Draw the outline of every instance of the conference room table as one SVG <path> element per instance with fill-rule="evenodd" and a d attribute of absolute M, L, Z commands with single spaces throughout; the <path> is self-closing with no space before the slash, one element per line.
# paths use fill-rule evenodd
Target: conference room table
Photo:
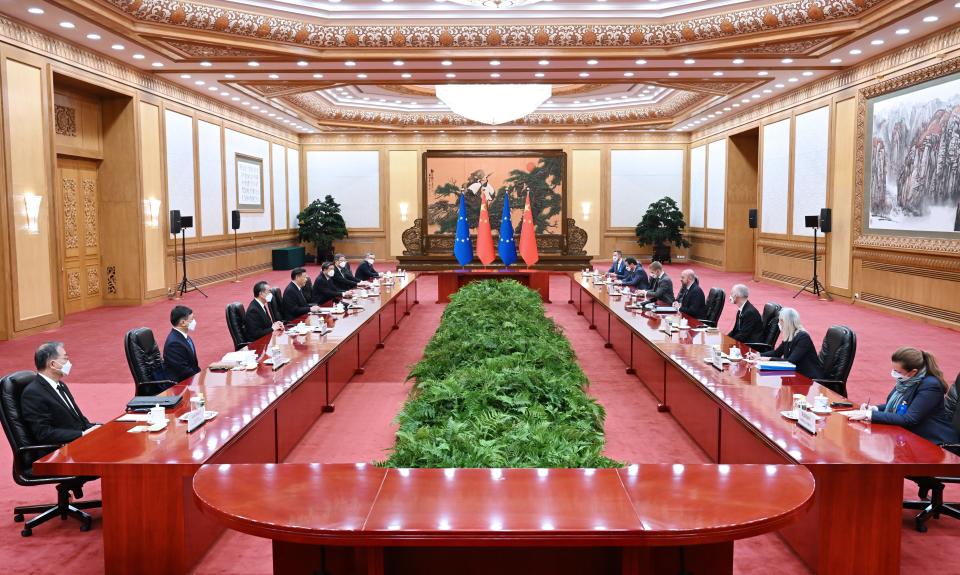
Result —
<path fill-rule="evenodd" d="M 570 274 L 570 302 L 627 367 L 657 399 L 659 411 L 669 412 L 713 462 L 725 464 L 751 463 L 804 465 L 817 480 L 813 506 L 796 522 L 779 533 L 813 571 L 821 575 L 854 573 L 888 574 L 899 573 L 904 479 L 909 476 L 960 475 L 960 458 L 899 426 L 854 422 L 836 412 L 821 417 L 814 435 L 780 414 L 793 408 L 793 394 L 803 394 L 811 406 L 818 395 L 826 395 L 830 402 L 847 399 L 795 372 L 761 372 L 752 362 L 740 361 L 718 369 L 706 361 L 712 346 L 719 345 L 724 352 L 737 345 L 744 355 L 750 349 L 715 329 L 706 329 L 694 318 L 687 317 L 690 328 L 668 332 L 668 314 L 626 308 L 626 297 L 610 293 L 610 287 L 578 272 Z M 848 389 L 857 390 L 855 381 L 848 383 Z"/>
<path fill-rule="evenodd" d="M 203 464 L 276 463 L 283 461 L 322 413 L 334 410 L 337 396 L 378 347 L 382 347 L 417 302 L 417 276 L 411 273 L 381 287 L 381 294 L 360 300 L 363 309 L 348 309 L 326 321 L 334 327 L 324 335 L 317 333 L 295 336 L 287 332 L 268 334 L 248 347 L 260 354 L 276 345 L 289 362 L 275 370 L 261 361 L 255 370 L 215 372 L 207 369 L 160 395 L 182 395 L 179 405 L 167 411 L 168 426 L 160 432 L 128 433 L 135 424 L 112 420 L 34 463 L 33 470 L 39 474 L 97 476 L 102 480 L 104 571 L 108 573 L 187 573 L 221 534 L 224 527 L 201 513 L 193 500 L 192 479 Z M 178 417 L 190 411 L 190 398 L 201 392 L 208 410 L 218 414 L 190 434 Z"/>

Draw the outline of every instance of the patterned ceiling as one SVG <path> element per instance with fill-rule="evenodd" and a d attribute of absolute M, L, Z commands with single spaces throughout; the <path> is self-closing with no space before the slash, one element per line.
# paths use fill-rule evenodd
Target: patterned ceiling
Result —
<path fill-rule="evenodd" d="M 694 129 L 841 70 L 941 28 L 960 24 L 960 11 L 955 0 L 801 0 L 790 2 L 720 0 L 598 1 L 544 1 L 517 8 L 474 8 L 446 1 L 362 0 L 42 0 L 0 0 L 0 12 L 239 108 L 299 132 L 336 131 L 472 130 L 485 129 L 452 113 L 436 99 L 433 86 L 443 83 L 551 83 L 555 95 L 534 113 L 502 128 L 521 130 L 583 130 Z"/>

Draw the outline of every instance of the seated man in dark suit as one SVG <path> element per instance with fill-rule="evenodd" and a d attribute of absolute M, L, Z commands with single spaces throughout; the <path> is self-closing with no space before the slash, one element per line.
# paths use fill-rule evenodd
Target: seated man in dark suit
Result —
<path fill-rule="evenodd" d="M 196 322 L 192 310 L 186 306 L 178 305 L 171 310 L 170 321 L 173 327 L 167 337 L 164 346 L 164 363 L 167 374 L 172 381 L 180 382 L 200 372 L 195 345 L 188 332 L 196 330 Z"/>
<path fill-rule="evenodd" d="M 375 278 L 379 278 L 380 274 L 374 269 L 373 265 L 375 261 L 375 257 L 372 252 L 368 252 L 365 256 L 364 260 L 358 267 L 355 277 L 356 281 L 368 281 Z"/>
<path fill-rule="evenodd" d="M 644 303 L 651 303 L 662 302 L 666 305 L 670 305 L 675 301 L 673 289 L 672 281 L 663 270 L 662 264 L 658 261 L 653 261 L 649 266 L 651 281 L 651 287 L 642 294 L 648 300 Z"/>
<path fill-rule="evenodd" d="M 761 341 L 763 328 L 761 315 L 749 301 L 749 290 L 744 284 L 737 284 L 732 287 L 729 302 L 738 308 L 737 315 L 734 327 L 728 335 L 735 340 L 745 343 Z"/>
<path fill-rule="evenodd" d="M 273 296 L 268 281 L 258 281 L 253 287 L 254 298 L 249 305 L 244 316 L 244 324 L 245 332 L 249 341 L 254 341 L 275 331 L 282 331 L 284 327 L 283 322 L 272 316 L 269 306 Z"/>
<path fill-rule="evenodd" d="M 673 306 L 681 312 L 697 319 L 702 319 L 706 313 L 705 295 L 699 285 L 699 281 L 692 269 L 687 269 L 680 273 L 681 288 L 673 305 Z"/>
<path fill-rule="evenodd" d="M 332 281 L 336 288 L 344 291 L 356 288 L 361 282 L 354 277 L 346 257 L 342 254 L 336 254 L 334 257 L 334 273 Z"/>
<path fill-rule="evenodd" d="M 291 271 L 291 281 L 283 292 L 282 305 L 283 313 L 288 320 L 292 320 L 311 312 L 315 312 L 319 310 L 319 306 L 309 304 L 307 296 L 303 291 L 308 278 L 305 268 L 297 267 Z M 312 296 L 311 292 L 311 300 L 316 301 Z"/>
<path fill-rule="evenodd" d="M 615 274 L 617 277 L 622 279 L 627 273 L 627 265 L 623 258 L 621 250 L 614 250 L 612 257 L 612 264 L 607 273 L 610 274 Z"/>
<path fill-rule="evenodd" d="M 649 288 L 649 282 L 646 274 L 642 267 L 636 259 L 632 257 L 625 258 L 625 273 L 621 282 L 621 286 L 634 288 L 641 291 Z"/>
<path fill-rule="evenodd" d="M 334 281 L 335 275 L 335 265 L 331 262 L 324 262 L 321 267 L 323 273 L 317 277 L 317 281 L 314 283 L 313 290 L 315 301 L 321 304 L 329 303 L 332 304 L 338 302 L 344 297 L 352 297 L 354 290 L 343 290 L 338 287 Z"/>
<path fill-rule="evenodd" d="M 38 374 L 34 380 L 24 388 L 21 397 L 21 407 L 23 419 L 28 425 L 30 433 L 37 444 L 61 445 L 73 441 L 96 427 L 83 414 L 66 385 L 60 380 L 71 371 L 72 364 L 61 342 L 47 342 L 37 348 L 34 359 Z M 46 452 L 36 452 L 34 460 L 53 450 Z"/>

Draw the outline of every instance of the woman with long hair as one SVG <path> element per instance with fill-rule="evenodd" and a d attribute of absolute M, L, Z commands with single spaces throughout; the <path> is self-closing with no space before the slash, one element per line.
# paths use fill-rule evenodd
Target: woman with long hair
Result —
<path fill-rule="evenodd" d="M 773 350 L 759 354 L 755 352 L 748 353 L 748 359 L 756 359 L 765 358 L 786 361 L 795 364 L 797 373 L 812 379 L 820 379 L 824 378 L 822 366 L 812 339 L 801 323 L 798 312 L 792 308 L 783 308 L 779 315 L 779 325 L 782 338 L 780 345 Z"/>
<path fill-rule="evenodd" d="M 936 444 L 956 443 L 959 439 L 945 408 L 945 396 L 947 384 L 934 356 L 928 352 L 910 347 L 902 347 L 894 352 L 891 358 L 892 364 L 891 376 L 896 382 L 885 403 L 876 405 L 862 405 L 859 413 L 852 415 L 850 419 L 870 421 L 874 423 L 899 425 Z"/>

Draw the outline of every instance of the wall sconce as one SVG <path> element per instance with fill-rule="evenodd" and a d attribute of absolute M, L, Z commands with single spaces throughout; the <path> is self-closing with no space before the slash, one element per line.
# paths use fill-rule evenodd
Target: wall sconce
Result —
<path fill-rule="evenodd" d="M 584 201 L 581 206 L 582 210 L 583 218 L 584 221 L 589 221 L 589 219 L 591 208 L 591 203 L 588 201 Z"/>
<path fill-rule="evenodd" d="M 409 203 L 407 202 L 400 202 L 399 205 L 400 216 L 402 221 L 407 221 L 408 217 Z"/>
<path fill-rule="evenodd" d="M 39 234 L 39 223 L 40 207 L 43 197 L 30 193 L 28 193 L 23 196 L 27 221 L 26 229 L 29 234 Z"/>
<path fill-rule="evenodd" d="M 151 198 L 144 200 L 144 207 L 146 219 L 146 225 L 151 228 L 156 229 L 160 227 L 160 222 L 159 217 L 161 201 L 158 199 Z"/>

